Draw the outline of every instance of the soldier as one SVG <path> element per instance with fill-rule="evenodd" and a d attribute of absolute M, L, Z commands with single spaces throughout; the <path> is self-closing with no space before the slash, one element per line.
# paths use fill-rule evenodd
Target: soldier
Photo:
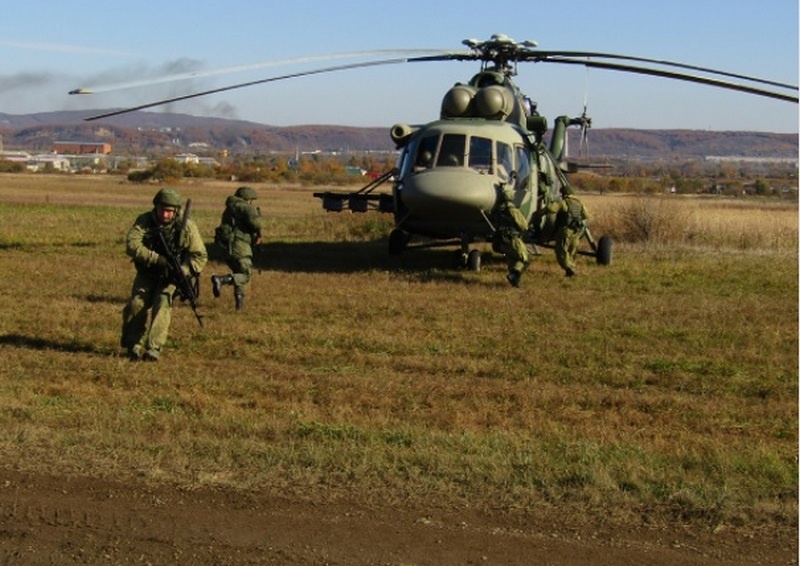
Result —
<path fill-rule="evenodd" d="M 496 216 L 498 228 L 493 241 L 495 251 L 505 255 L 508 267 L 507 279 L 512 286 L 519 287 L 521 276 L 527 267 L 529 262 L 527 249 L 521 235 L 528 230 L 528 222 L 513 201 L 513 190 L 500 188 Z"/>
<path fill-rule="evenodd" d="M 178 290 L 176 283 L 179 277 L 193 277 L 201 272 L 207 261 L 207 251 L 195 223 L 190 219 L 181 217 L 181 196 L 174 188 L 162 188 L 153 199 L 154 209 L 139 216 L 127 234 L 126 253 L 132 258 L 136 271 L 130 299 L 124 308 L 121 337 L 121 346 L 126 349 L 131 360 L 158 361 L 168 335 L 172 304 Z M 178 258 L 182 274 L 171 273 L 169 256 Z M 148 313 L 150 320 L 148 328 Z"/>
<path fill-rule="evenodd" d="M 235 308 L 240 311 L 244 305 L 245 286 L 250 282 L 253 263 L 253 246 L 261 243 L 263 222 L 259 209 L 252 204 L 258 198 L 255 189 L 244 186 L 237 189 L 235 193 L 226 199 L 226 205 L 220 224 L 215 233 L 215 242 L 224 250 L 226 262 L 232 273 L 225 275 L 213 275 L 211 278 L 213 295 L 218 298 L 224 285 L 232 285 L 234 289 Z"/>
<path fill-rule="evenodd" d="M 567 277 L 575 277 L 575 260 L 581 238 L 584 232 L 588 214 L 583 204 L 575 195 L 571 187 L 565 184 L 561 188 L 562 200 L 553 203 L 548 206 L 548 212 L 556 213 L 555 232 L 556 243 L 555 253 L 558 263 L 564 270 Z"/>

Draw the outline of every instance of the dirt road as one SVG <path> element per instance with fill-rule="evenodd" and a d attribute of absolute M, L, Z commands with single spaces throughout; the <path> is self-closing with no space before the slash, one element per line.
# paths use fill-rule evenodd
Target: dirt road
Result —
<path fill-rule="evenodd" d="M 68 478 L 0 471 L 0 564 L 274 564 L 347 565 L 352 564 L 431 565 L 464 564 L 634 565 L 649 564 L 672 565 L 797 564 L 797 533 L 758 535 L 726 529 L 713 533 L 583 525 L 577 528 L 551 512 L 518 517 L 452 509 L 368 508 L 358 503 L 318 503 L 294 500 L 277 494 L 247 493 L 211 489 L 187 491 L 159 485 L 121 483 L 83 478 Z"/>

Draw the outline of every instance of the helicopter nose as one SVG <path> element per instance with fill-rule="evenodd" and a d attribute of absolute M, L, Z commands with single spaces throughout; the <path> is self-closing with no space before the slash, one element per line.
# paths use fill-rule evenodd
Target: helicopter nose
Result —
<path fill-rule="evenodd" d="M 496 201 L 495 177 L 488 175 L 483 175 L 468 169 L 451 169 L 439 168 L 415 174 L 404 181 L 402 189 L 402 199 L 404 204 L 415 217 L 425 220 L 435 220 L 442 221 L 462 219 L 466 221 L 482 220 L 492 209 Z"/>

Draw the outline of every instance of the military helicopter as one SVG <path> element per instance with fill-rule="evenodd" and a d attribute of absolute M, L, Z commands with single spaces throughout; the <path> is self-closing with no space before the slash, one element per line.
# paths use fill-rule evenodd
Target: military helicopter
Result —
<path fill-rule="evenodd" d="M 511 79 L 516 73 L 516 62 L 523 59 L 535 45 L 531 42 L 518 43 L 504 35 L 495 35 L 489 41 L 465 40 L 472 53 L 453 57 L 482 60 L 481 70 L 467 84 L 457 83 L 443 97 L 439 120 L 422 125 L 397 124 L 390 129 L 391 138 L 401 151 L 397 167 L 357 192 L 347 193 L 329 191 L 313 194 L 321 199 L 324 210 L 365 212 L 371 208 L 394 214 L 395 226 L 389 236 L 389 255 L 399 255 L 417 239 L 416 247 L 460 245 L 457 266 L 480 271 L 482 252 L 472 244 L 483 241 L 491 242 L 498 230 L 493 215 L 503 191 L 511 191 L 513 201 L 529 221 L 530 228 L 523 240 L 535 247 L 552 247 L 555 233 L 555 213 L 541 214 L 547 205 L 561 198 L 561 188 L 569 184 L 565 173 L 566 128 L 579 125 L 584 131 L 592 124 L 585 112 L 577 118 L 557 117 L 548 149 L 544 140 L 548 127 L 546 119 L 537 112 L 535 103 L 518 89 Z M 586 226 L 583 235 L 592 250 L 578 252 L 594 256 L 600 265 L 611 263 L 611 239 L 602 236 L 596 243 Z M 381 183 L 392 180 L 392 196 L 373 192 Z"/>
<path fill-rule="evenodd" d="M 481 69 L 466 83 L 456 83 L 443 97 L 439 119 L 422 125 L 398 123 L 391 128 L 390 135 L 400 152 L 397 166 L 356 192 L 315 192 L 325 210 L 363 212 L 374 210 L 394 214 L 394 227 L 388 238 L 388 253 L 396 256 L 411 247 L 458 245 L 458 266 L 476 271 L 481 269 L 480 242 L 491 242 L 497 233 L 495 212 L 503 191 L 511 193 L 513 201 L 528 220 L 530 228 L 523 238 L 533 248 L 554 246 L 556 215 L 546 211 L 549 204 L 561 199 L 562 188 L 569 186 L 566 150 L 568 127 L 580 127 L 584 134 L 592 123 L 585 109 L 579 117 L 558 116 L 555 120 L 547 143 L 548 122 L 530 98 L 523 94 L 513 81 L 520 62 L 545 62 L 575 65 L 656 76 L 699 83 L 797 103 L 798 86 L 680 63 L 632 56 L 592 52 L 539 50 L 533 41 L 518 42 L 505 35 L 495 34 L 487 41 L 463 40 L 469 50 L 347 64 L 284 75 L 172 98 L 86 118 L 92 120 L 256 84 L 354 68 L 410 62 L 452 61 L 481 61 Z M 605 236 L 595 241 L 586 226 L 582 234 L 590 249 L 578 252 L 595 258 L 599 265 L 611 263 L 612 241 Z M 736 79 L 789 91 L 785 93 L 727 80 Z M 385 183 L 391 183 L 391 194 L 374 190 Z M 683 70 L 704 73 L 691 75 Z"/>

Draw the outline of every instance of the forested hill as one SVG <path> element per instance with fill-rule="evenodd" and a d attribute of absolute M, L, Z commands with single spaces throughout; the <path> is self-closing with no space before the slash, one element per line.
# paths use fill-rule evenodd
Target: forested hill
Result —
<path fill-rule="evenodd" d="M 328 151 L 390 151 L 395 149 L 389 135 L 390 124 L 382 128 L 368 128 L 327 125 L 306 125 L 278 127 L 237 120 L 198 117 L 182 114 L 147 112 L 137 112 L 92 122 L 84 122 L 83 117 L 100 112 L 83 111 L 12 115 L 0 113 L 0 132 L 4 150 L 22 150 L 34 152 L 49 152 L 54 141 L 104 142 L 111 144 L 114 154 L 188 152 L 204 154 L 226 150 L 233 153 L 248 153 Z M 592 129 L 588 133 L 588 155 L 612 158 L 674 158 L 722 156 L 798 158 L 798 135 L 756 132 L 722 132 L 699 130 Z M 579 147 L 579 131 L 570 131 L 570 146 L 576 154 Z"/>

